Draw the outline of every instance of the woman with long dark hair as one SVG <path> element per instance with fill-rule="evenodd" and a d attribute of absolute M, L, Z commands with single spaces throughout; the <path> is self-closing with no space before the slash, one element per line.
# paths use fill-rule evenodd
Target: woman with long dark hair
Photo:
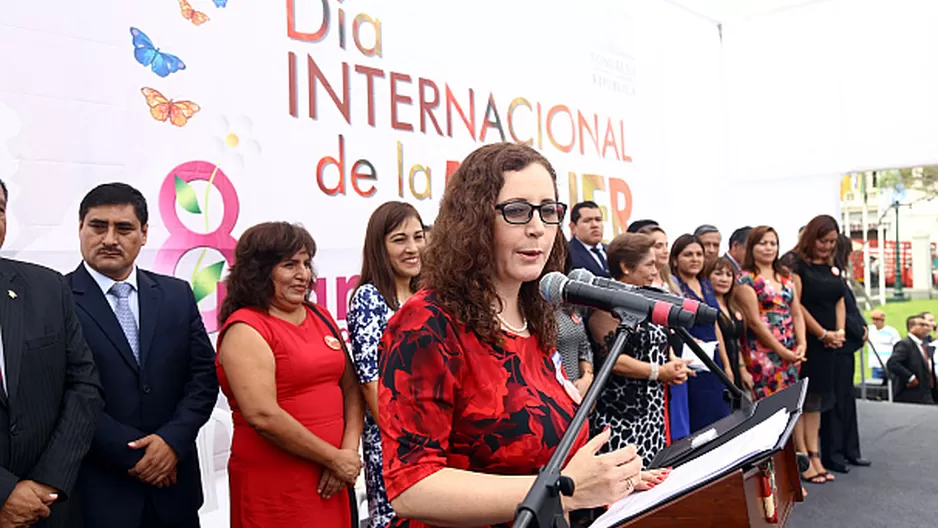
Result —
<path fill-rule="evenodd" d="M 742 271 L 736 291 L 736 299 L 746 317 L 748 329 L 742 356 L 752 376 L 752 388 L 755 398 L 760 399 L 775 393 L 795 383 L 806 351 L 803 317 L 794 282 L 779 262 L 778 236 L 775 230 L 768 226 L 757 226 L 750 232 L 742 264 Z"/>
<path fill-rule="evenodd" d="M 363 445 L 370 528 L 384 528 L 395 515 L 386 495 L 382 473 L 381 438 L 376 419 L 378 415 L 378 346 L 389 319 L 416 290 L 417 279 L 421 269 L 421 252 L 425 245 L 424 228 L 419 214 L 413 206 L 404 202 L 394 201 L 382 204 L 371 214 L 366 231 L 359 282 L 351 297 L 347 320 L 356 372 L 366 405 Z"/>
<path fill-rule="evenodd" d="M 576 411 L 576 389 L 562 374 L 561 360 L 555 349 L 557 333 L 552 308 L 538 293 L 538 281 L 547 272 L 560 271 L 564 256 L 560 227 L 567 207 L 558 201 L 556 176 L 549 162 L 537 151 L 524 145 L 501 143 L 483 146 L 470 154 L 448 180 L 434 227 L 434 235 L 425 252 L 421 275 L 423 288 L 407 301 L 389 322 L 379 349 L 379 423 L 383 439 L 384 475 L 387 492 L 396 514 L 391 527 L 507 525 L 532 485 L 539 468 L 548 461 Z M 607 505 L 646 485 L 641 474 L 642 462 L 634 446 L 596 456 L 609 437 L 608 431 L 588 441 L 586 427 L 581 430 L 563 472 L 575 480 L 576 492 L 562 501 L 566 511 Z"/>
<path fill-rule="evenodd" d="M 703 244 L 696 236 L 685 234 L 676 239 L 671 249 L 670 262 L 671 269 L 685 297 L 718 309 L 719 305 L 714 294 L 710 281 L 703 273 L 705 262 Z M 689 379 L 687 385 L 691 432 L 701 430 L 729 414 L 729 406 L 723 396 L 725 388 L 719 378 L 712 372 L 702 370 L 695 376 Z M 697 324 L 689 329 L 688 333 L 701 342 L 716 343 L 717 353 L 713 359 L 718 368 L 722 368 L 732 382 L 733 374 L 717 323 L 711 324 Z"/>
<path fill-rule="evenodd" d="M 219 313 L 220 332 L 216 367 L 220 384 L 231 406 L 234 428 L 228 470 L 230 490 L 231 524 L 232 528 L 255 528 L 273 526 L 350 526 L 351 514 L 348 487 L 356 481 L 362 466 L 358 452 L 363 420 L 362 398 L 355 379 L 354 370 L 335 323 L 327 310 L 308 301 L 314 277 L 312 259 L 316 252 L 315 242 L 304 228 L 284 222 L 268 222 L 251 227 L 240 236 L 235 249 L 235 261 L 226 280 L 227 292 Z"/>
<path fill-rule="evenodd" d="M 716 259 L 706 266 L 704 274 L 710 280 L 719 308 L 717 323 L 723 338 L 729 366 L 732 370 L 735 383 L 742 391 L 751 389 L 752 380 L 740 355 L 740 341 L 745 333 L 745 325 L 741 311 L 734 301 L 733 296 L 737 276 L 733 262 L 725 256 Z"/>
<path fill-rule="evenodd" d="M 794 251 L 797 257 L 793 263 L 794 283 L 801 302 L 801 308 L 807 332 L 805 360 L 801 367 L 800 377 L 809 379 L 808 394 L 803 407 L 803 422 L 801 443 L 811 460 L 810 473 L 801 475 L 808 481 L 818 483 L 835 480 L 823 465 L 819 451 L 820 414 L 834 406 L 834 383 L 835 353 L 845 343 L 845 329 L 846 311 L 844 299 L 844 284 L 841 270 L 834 265 L 834 252 L 839 236 L 838 225 L 835 219 L 827 215 L 820 215 L 811 220 L 807 225 Z"/>

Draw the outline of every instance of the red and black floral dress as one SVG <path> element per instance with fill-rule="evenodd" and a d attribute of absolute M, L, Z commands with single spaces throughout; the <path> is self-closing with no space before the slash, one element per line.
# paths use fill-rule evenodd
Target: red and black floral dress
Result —
<path fill-rule="evenodd" d="M 565 388 L 562 368 L 555 366 L 554 347 L 542 348 L 534 336 L 525 338 L 504 333 L 504 344 L 500 347 L 481 342 L 476 334 L 455 321 L 437 302 L 433 291 L 422 290 L 404 304 L 390 321 L 380 346 L 379 418 L 384 454 L 383 469 L 388 498 L 392 500 L 413 485 L 444 467 L 497 475 L 534 475 L 549 459 L 571 421 L 577 406 Z M 426 524 L 396 517 L 389 526 L 396 528 L 424 528 Z M 587 430 L 584 426 L 571 453 L 575 453 L 587 440 Z"/>

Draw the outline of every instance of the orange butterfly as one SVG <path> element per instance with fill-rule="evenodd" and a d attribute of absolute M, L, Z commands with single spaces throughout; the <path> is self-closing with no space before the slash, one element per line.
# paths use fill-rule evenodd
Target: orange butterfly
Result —
<path fill-rule="evenodd" d="M 182 16 L 193 24 L 199 26 L 208 21 L 209 21 L 209 17 L 204 13 L 193 9 L 187 0 L 179 0 L 179 4 Z"/>
<path fill-rule="evenodd" d="M 175 101 L 167 99 L 164 95 L 152 88 L 145 87 L 140 90 L 146 98 L 147 103 L 150 108 L 150 112 L 153 118 L 164 123 L 168 119 L 174 126 L 183 127 L 187 122 L 196 112 L 200 111 L 200 106 L 194 102 L 188 101 Z"/>

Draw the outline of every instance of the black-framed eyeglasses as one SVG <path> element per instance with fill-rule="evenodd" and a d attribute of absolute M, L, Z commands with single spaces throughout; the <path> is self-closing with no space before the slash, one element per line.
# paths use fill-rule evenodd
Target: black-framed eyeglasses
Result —
<path fill-rule="evenodd" d="M 506 222 L 510 224 L 521 225 L 526 224 L 532 220 L 535 209 L 538 211 L 541 221 L 545 224 L 556 225 L 561 223 L 565 215 L 567 208 L 566 204 L 559 202 L 548 202 L 537 205 L 524 201 L 511 201 L 495 205 L 495 209 L 501 213 Z"/>

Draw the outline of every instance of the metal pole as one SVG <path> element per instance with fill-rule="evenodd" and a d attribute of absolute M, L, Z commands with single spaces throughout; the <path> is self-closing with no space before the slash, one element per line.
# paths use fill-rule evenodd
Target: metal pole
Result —
<path fill-rule="evenodd" d="M 881 222 L 879 225 L 877 232 L 879 260 L 879 277 L 878 275 L 879 299 L 880 305 L 886 305 L 886 290 L 885 275 L 886 277 L 885 244 L 886 234 L 885 225 Z"/>
<path fill-rule="evenodd" d="M 865 402 L 867 399 L 867 385 L 865 377 L 865 356 L 867 352 L 867 346 L 865 342 L 860 351 L 860 360 L 861 382 L 861 399 Z"/>
<path fill-rule="evenodd" d="M 871 278 L 870 269 L 870 249 L 868 227 L 868 218 L 869 208 L 865 192 L 864 195 L 861 221 L 862 227 L 863 269 L 863 281 L 867 302 L 871 299 L 871 295 L 872 291 L 870 282 Z M 864 172 L 862 176 L 865 179 L 867 175 Z"/>
<path fill-rule="evenodd" d="M 896 243 L 895 252 L 895 267 L 894 290 L 894 296 L 896 300 L 900 300 L 904 297 L 902 279 L 901 253 L 899 229 L 899 209 L 900 203 L 897 201 L 894 202 L 895 212 Z"/>

